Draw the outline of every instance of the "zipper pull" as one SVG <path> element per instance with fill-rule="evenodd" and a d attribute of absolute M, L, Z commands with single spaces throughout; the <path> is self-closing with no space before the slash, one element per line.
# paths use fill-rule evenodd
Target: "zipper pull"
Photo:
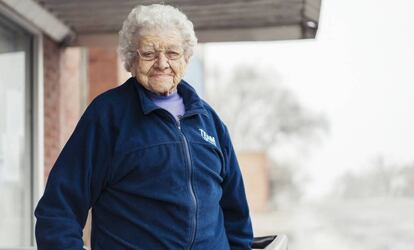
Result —
<path fill-rule="evenodd" d="M 181 125 L 180 121 L 182 117 L 181 115 L 178 115 L 177 126 L 180 131 L 181 129 Z"/>

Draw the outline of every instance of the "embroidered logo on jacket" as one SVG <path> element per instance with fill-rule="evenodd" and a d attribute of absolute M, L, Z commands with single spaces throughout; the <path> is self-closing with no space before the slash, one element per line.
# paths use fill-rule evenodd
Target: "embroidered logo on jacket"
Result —
<path fill-rule="evenodd" d="M 201 136 L 204 140 L 216 146 L 215 138 L 214 137 L 207 134 L 203 129 L 199 129 Z"/>

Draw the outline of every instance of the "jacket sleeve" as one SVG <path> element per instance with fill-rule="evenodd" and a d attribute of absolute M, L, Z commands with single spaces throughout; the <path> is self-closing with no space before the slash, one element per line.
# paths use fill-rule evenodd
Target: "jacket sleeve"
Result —
<path fill-rule="evenodd" d="M 107 169 L 109 152 L 108 133 L 98 120 L 91 105 L 82 116 L 73 133 L 61 152 L 50 173 L 44 193 L 35 210 L 35 215 L 37 219 L 36 224 L 35 232 L 38 250 L 57 249 L 83 249 L 82 231 L 86 221 L 88 210 L 97 198 L 102 189 L 105 184 L 105 178 Z"/>
<path fill-rule="evenodd" d="M 225 138 L 223 147 L 225 162 L 225 176 L 222 184 L 223 194 L 220 202 L 224 215 L 225 228 L 231 249 L 251 249 L 251 245 L 253 240 L 253 233 L 245 191 L 241 173 L 239 166 L 227 129 L 225 127 Z"/>

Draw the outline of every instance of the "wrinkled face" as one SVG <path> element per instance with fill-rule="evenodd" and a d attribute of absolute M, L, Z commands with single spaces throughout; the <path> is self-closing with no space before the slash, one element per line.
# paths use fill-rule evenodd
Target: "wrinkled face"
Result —
<path fill-rule="evenodd" d="M 165 95 L 175 92 L 178 84 L 182 78 L 186 68 L 188 59 L 183 54 L 183 40 L 179 32 L 174 30 L 162 31 L 157 31 L 145 32 L 138 41 L 138 45 L 137 58 L 135 68 L 131 70 L 136 76 L 140 84 L 148 90 L 156 94 Z"/>

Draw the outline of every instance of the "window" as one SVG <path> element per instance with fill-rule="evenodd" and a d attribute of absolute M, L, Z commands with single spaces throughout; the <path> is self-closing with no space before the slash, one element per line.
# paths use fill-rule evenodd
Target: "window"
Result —
<path fill-rule="evenodd" d="M 1 199 L 0 214 L 0 247 L 25 247 L 33 245 L 32 236 L 32 227 L 33 223 L 32 214 L 33 209 L 32 178 L 33 174 L 32 149 L 32 93 L 31 84 L 33 80 L 32 73 L 33 37 L 14 23 L 0 15 L 0 195 Z"/>

